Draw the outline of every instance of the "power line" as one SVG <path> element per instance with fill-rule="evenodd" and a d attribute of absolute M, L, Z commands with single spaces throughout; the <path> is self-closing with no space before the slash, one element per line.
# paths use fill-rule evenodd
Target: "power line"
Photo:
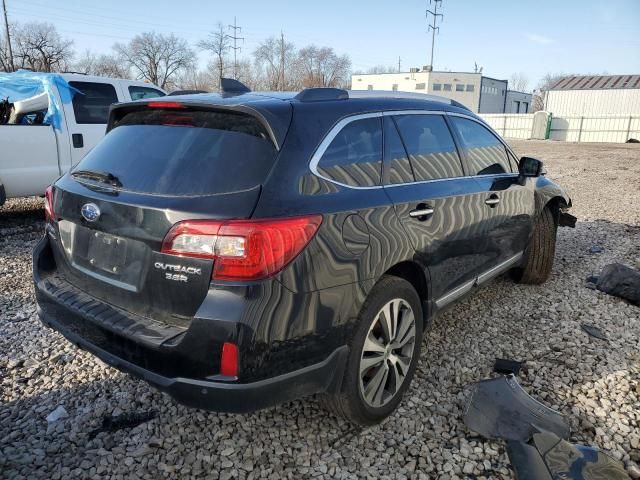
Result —
<path fill-rule="evenodd" d="M 227 35 L 228 38 L 232 39 L 234 44 L 232 48 L 234 51 L 234 78 L 237 79 L 238 75 L 237 52 L 242 48 L 237 46 L 237 40 L 242 40 L 244 44 L 245 37 L 237 37 L 238 32 L 241 32 L 242 28 L 237 25 L 236 18 L 234 15 L 234 25 L 228 25 L 228 28 L 233 29 L 233 35 Z"/>
<path fill-rule="evenodd" d="M 439 31 L 439 27 L 436 26 L 436 23 L 439 16 L 443 20 L 443 15 L 438 13 L 438 7 L 442 5 L 442 0 L 430 0 L 430 4 L 433 3 L 434 5 L 434 10 L 432 11 L 428 9 L 426 11 L 426 17 L 428 21 L 430 14 L 433 19 L 433 23 L 428 25 L 428 30 L 432 31 L 432 38 L 431 51 L 430 66 L 433 70 L 434 49 L 435 43 L 435 37 L 436 31 Z"/>

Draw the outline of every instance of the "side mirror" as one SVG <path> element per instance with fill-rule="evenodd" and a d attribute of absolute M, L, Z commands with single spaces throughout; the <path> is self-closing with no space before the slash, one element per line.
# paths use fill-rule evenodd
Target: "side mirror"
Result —
<path fill-rule="evenodd" d="M 534 158 L 530 157 L 522 157 L 519 162 L 519 172 L 521 177 L 540 177 L 543 173 L 543 162 Z"/>

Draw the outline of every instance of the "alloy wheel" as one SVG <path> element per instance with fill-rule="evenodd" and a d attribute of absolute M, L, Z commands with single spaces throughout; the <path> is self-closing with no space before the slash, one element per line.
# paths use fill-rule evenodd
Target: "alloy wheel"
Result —
<path fill-rule="evenodd" d="M 360 391 L 365 402 L 371 407 L 378 408 L 388 403 L 396 394 L 402 386 L 411 366 L 416 338 L 416 332 L 415 315 L 410 305 L 404 300 L 400 298 L 396 298 L 385 304 L 375 316 L 365 339 L 359 367 L 359 377 Z"/>

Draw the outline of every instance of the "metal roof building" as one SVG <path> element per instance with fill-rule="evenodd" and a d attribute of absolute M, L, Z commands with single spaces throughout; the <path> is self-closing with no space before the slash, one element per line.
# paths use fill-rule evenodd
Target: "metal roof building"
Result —
<path fill-rule="evenodd" d="M 584 116 L 613 115 L 631 115 L 640 113 L 640 75 L 636 75 L 571 76 L 563 77 L 547 92 L 545 100 L 545 109 L 555 115 Z"/>

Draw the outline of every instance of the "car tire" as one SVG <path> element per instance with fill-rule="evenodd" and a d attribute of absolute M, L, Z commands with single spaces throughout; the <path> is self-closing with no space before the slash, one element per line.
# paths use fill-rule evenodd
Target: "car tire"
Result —
<path fill-rule="evenodd" d="M 550 275 L 553 266 L 556 244 L 557 225 L 552 211 L 546 206 L 535 221 L 532 237 L 524 253 L 522 266 L 512 270 L 512 276 L 516 282 L 526 284 L 541 284 L 545 282 Z"/>
<path fill-rule="evenodd" d="M 327 409 L 357 425 L 366 426 L 379 423 L 393 412 L 400 402 L 413 377 L 419 358 L 422 340 L 423 324 L 422 308 L 419 296 L 411 284 L 402 278 L 391 276 L 384 276 L 373 288 L 360 311 L 356 330 L 350 344 L 350 351 L 344 374 L 340 391 L 334 394 L 326 394 L 322 396 L 322 402 Z M 396 319 L 390 324 L 385 321 L 389 316 Z"/>

